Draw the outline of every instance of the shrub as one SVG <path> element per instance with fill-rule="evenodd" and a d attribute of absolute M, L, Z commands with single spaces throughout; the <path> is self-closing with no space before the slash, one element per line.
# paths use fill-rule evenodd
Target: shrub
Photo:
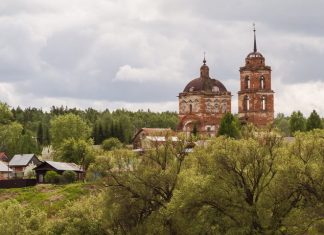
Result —
<path fill-rule="evenodd" d="M 60 182 L 61 178 L 61 177 L 57 172 L 53 171 L 48 171 L 45 176 L 45 182 L 48 183 L 56 183 L 56 184 Z"/>
<path fill-rule="evenodd" d="M 72 182 L 76 181 L 77 177 L 76 173 L 73 171 L 64 171 L 62 175 L 62 179 L 64 183 L 74 183 Z"/>
<path fill-rule="evenodd" d="M 113 137 L 109 138 L 103 141 L 102 146 L 103 149 L 107 151 L 113 150 L 116 149 L 120 149 L 122 147 L 122 143 L 116 138 Z"/>

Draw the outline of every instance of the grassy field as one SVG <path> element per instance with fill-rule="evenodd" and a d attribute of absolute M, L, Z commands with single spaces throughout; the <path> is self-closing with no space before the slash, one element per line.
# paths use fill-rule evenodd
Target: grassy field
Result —
<path fill-rule="evenodd" d="M 44 184 L 40 184 L 33 187 L 20 188 L 14 189 L 0 189 L 0 203 L 6 200 L 14 199 L 24 205 L 30 206 L 34 208 L 38 208 L 44 211 L 49 215 L 54 215 L 60 209 L 64 208 L 68 202 L 80 199 L 81 197 L 96 193 L 102 190 L 102 186 L 97 184 L 79 183 L 73 183 L 75 184 L 60 185 Z"/>

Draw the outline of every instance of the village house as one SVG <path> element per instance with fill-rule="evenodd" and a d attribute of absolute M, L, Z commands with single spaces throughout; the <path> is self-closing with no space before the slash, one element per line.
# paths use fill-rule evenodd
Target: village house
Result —
<path fill-rule="evenodd" d="M 140 151 L 145 151 L 143 150 L 149 149 L 158 145 L 161 145 L 167 141 L 170 141 L 175 142 L 179 140 L 176 136 L 174 131 L 170 128 L 141 128 L 135 135 L 132 141 L 133 145 L 133 149 Z"/>
<path fill-rule="evenodd" d="M 12 169 L 10 169 L 7 163 L 0 161 L 0 180 L 5 180 L 10 178 L 12 171 Z"/>
<path fill-rule="evenodd" d="M 26 169 L 32 169 L 39 165 L 41 162 L 37 157 L 35 154 L 16 154 L 9 162 L 9 166 L 13 171 L 14 177 L 19 178 L 23 178 L 25 173 Z"/>
<path fill-rule="evenodd" d="M 82 167 L 74 163 L 57 162 L 53 161 L 44 161 L 33 170 L 36 172 L 36 178 L 38 183 L 45 183 L 45 176 L 48 171 L 54 171 L 61 175 L 66 171 L 72 171 L 76 173 L 77 179 L 78 180 L 82 180 L 85 172 Z"/>

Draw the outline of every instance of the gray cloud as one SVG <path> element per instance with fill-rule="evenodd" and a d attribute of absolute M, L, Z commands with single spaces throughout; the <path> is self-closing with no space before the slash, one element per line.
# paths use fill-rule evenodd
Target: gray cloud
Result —
<path fill-rule="evenodd" d="M 207 1 L 203 2 L 194 0 L 158 0 L 154 1 L 142 0 L 106 1 L 66 1 L 60 0 L 53 2 L 38 0 L 23 1 L 19 0 L 4 0 L 0 5 L 0 29 L 2 33 L 0 40 L 0 91 L 9 89 L 16 94 L 0 94 L 0 98 L 10 104 L 23 106 L 36 105 L 50 106 L 52 102 L 71 100 L 72 105 L 85 106 L 92 102 L 122 104 L 126 106 L 143 107 L 139 104 L 155 104 L 169 103 L 162 107 L 178 109 L 176 105 L 169 105 L 171 101 L 176 104 L 178 95 L 189 81 L 197 77 L 202 60 L 203 51 L 207 51 L 207 59 L 212 77 L 220 80 L 235 96 L 239 87 L 239 67 L 243 65 L 245 56 L 252 50 L 252 22 L 257 22 L 258 47 L 273 70 L 273 78 L 278 98 L 289 89 L 290 84 L 305 84 L 311 88 L 313 84 L 324 83 L 324 78 L 321 64 L 324 60 L 323 14 L 324 2 L 319 0 L 303 1 L 299 0 L 275 1 L 264 2 L 255 0 Z M 290 108 L 281 100 L 278 107 L 278 111 L 290 113 Z M 309 98 L 310 107 L 318 108 L 318 104 L 313 104 Z"/>

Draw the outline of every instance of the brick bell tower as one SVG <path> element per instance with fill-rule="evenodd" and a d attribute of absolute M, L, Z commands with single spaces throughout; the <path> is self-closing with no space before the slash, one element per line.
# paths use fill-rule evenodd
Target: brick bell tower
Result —
<path fill-rule="evenodd" d="M 258 127 L 264 127 L 273 123 L 274 117 L 274 93 L 271 87 L 271 67 L 265 64 L 265 59 L 261 53 L 257 51 L 256 35 L 256 31 L 254 26 L 254 51 L 247 55 L 245 62 L 245 66 L 240 67 L 240 90 L 238 93 L 238 115 L 240 120 L 242 124 L 251 123 Z"/>

